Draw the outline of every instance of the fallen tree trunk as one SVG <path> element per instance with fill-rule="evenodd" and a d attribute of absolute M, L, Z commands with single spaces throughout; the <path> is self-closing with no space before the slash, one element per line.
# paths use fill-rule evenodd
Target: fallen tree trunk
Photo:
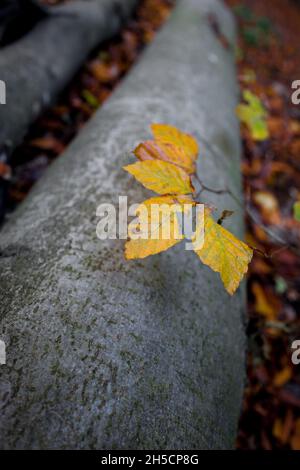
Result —
<path fill-rule="evenodd" d="M 4 149 L 9 153 L 21 141 L 31 122 L 35 119 L 42 109 L 49 105 L 72 77 L 87 55 L 99 42 L 108 38 L 117 32 L 121 24 L 132 10 L 137 0 L 82 0 L 52 8 L 52 14 L 40 23 L 28 34 L 18 41 L 0 50 L 0 79 L 6 83 L 6 105 L 0 107 L 0 151 Z"/>
<path fill-rule="evenodd" d="M 1 367 L 0 393 L 2 397 L 0 430 L 1 448 L 154 449 L 208 449 L 231 448 L 234 444 L 243 388 L 245 343 L 243 323 L 243 288 L 232 299 L 227 295 L 217 275 L 201 264 L 195 255 L 179 246 L 159 255 L 141 261 L 125 262 L 123 254 L 123 242 L 118 240 L 99 241 L 96 236 L 96 207 L 103 202 L 117 203 L 119 195 L 128 195 L 131 202 L 139 202 L 148 196 L 121 168 L 128 160 L 127 151 L 147 136 L 150 122 L 166 122 L 193 133 L 200 142 L 199 172 L 205 183 L 218 188 L 228 186 L 240 198 L 239 131 L 234 112 L 237 98 L 237 86 L 232 55 L 217 37 L 207 15 L 213 11 L 229 41 L 233 40 L 233 23 L 229 12 L 217 1 L 184 0 L 178 4 L 170 20 L 129 76 L 59 159 L 50 168 L 4 228 L 1 238 L 0 278 L 1 312 L 0 338 L 6 343 L 7 365 Z M 237 210 L 229 227 L 239 236 L 242 232 L 242 214 L 229 197 L 213 195 L 210 199 L 220 208 Z M 210 150 L 202 142 L 204 136 Z"/>

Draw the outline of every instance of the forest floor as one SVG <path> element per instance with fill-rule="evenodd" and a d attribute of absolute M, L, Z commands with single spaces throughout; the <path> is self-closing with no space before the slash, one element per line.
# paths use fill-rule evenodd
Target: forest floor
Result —
<path fill-rule="evenodd" d="M 249 89 L 259 97 L 268 112 L 267 120 L 270 138 L 262 142 L 255 142 L 246 128 L 242 127 L 243 143 L 243 160 L 242 164 L 247 212 L 247 242 L 258 249 L 251 264 L 248 279 L 249 346 L 248 359 L 248 380 L 240 423 L 237 447 L 243 449 L 300 449 L 300 365 L 292 365 L 292 342 L 300 337 L 300 223 L 293 218 L 293 205 L 300 197 L 300 107 L 292 104 L 292 82 L 300 78 L 300 56 L 299 52 L 300 30 L 300 4 L 293 0 L 259 0 L 243 1 L 227 0 L 236 15 L 239 27 L 239 38 L 237 58 L 239 81 L 242 90 Z"/>

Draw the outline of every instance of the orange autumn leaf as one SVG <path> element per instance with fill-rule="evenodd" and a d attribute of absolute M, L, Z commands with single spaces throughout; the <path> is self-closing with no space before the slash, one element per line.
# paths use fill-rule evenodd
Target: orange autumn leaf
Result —
<path fill-rule="evenodd" d="M 96 79 L 103 83 L 108 83 L 115 79 L 119 77 L 120 72 L 118 67 L 117 64 L 109 64 L 102 62 L 98 61 L 94 61 L 90 66 L 90 69 L 92 73 Z"/>
<path fill-rule="evenodd" d="M 270 117 L 267 119 L 267 123 L 269 131 L 269 132 L 272 136 L 274 139 L 274 137 L 279 139 L 283 137 L 286 130 L 285 127 L 285 121 L 280 117 Z"/>
<path fill-rule="evenodd" d="M 263 218 L 266 223 L 273 224 L 280 224 L 280 214 L 279 205 L 277 200 L 273 194 L 269 191 L 256 191 L 253 195 L 253 201 L 260 207 Z"/>
<path fill-rule="evenodd" d="M 165 144 L 170 144 L 178 147 L 182 149 L 185 153 L 188 158 L 193 162 L 195 162 L 197 158 L 199 150 L 197 141 L 194 137 L 181 131 L 174 126 L 169 125 L 165 124 L 152 124 L 151 127 L 155 141 Z"/>
<path fill-rule="evenodd" d="M 276 419 L 273 426 L 272 432 L 274 436 L 277 439 L 282 442 L 283 428 L 283 424 L 281 420 L 280 419 Z"/>
<path fill-rule="evenodd" d="M 151 141 L 149 140 L 142 143 L 134 150 L 134 154 L 142 161 L 149 160 L 160 160 L 172 163 L 184 169 L 190 174 L 195 173 L 196 168 L 195 164 L 198 154 L 198 143 L 192 136 L 183 132 L 176 128 L 176 127 L 164 124 L 152 124 L 151 128 L 155 140 Z"/>
<path fill-rule="evenodd" d="M 293 413 L 290 408 L 288 410 L 285 417 L 283 421 L 279 418 L 276 419 L 273 428 L 272 432 L 275 437 L 281 442 L 285 445 L 287 443 L 290 437 L 294 422 Z"/>
<path fill-rule="evenodd" d="M 188 194 L 194 191 L 189 175 L 182 169 L 170 163 L 158 160 L 149 160 L 145 161 L 139 162 L 123 167 L 126 171 L 133 175 L 140 183 L 148 189 L 152 190 L 162 195 L 167 194 Z"/>
<path fill-rule="evenodd" d="M 53 151 L 57 153 L 61 153 L 64 149 L 65 148 L 64 144 L 54 137 L 43 137 L 41 138 L 37 138 L 30 141 L 30 146 L 40 148 L 38 149 Z"/>
<path fill-rule="evenodd" d="M 181 147 L 160 142 L 152 141 L 145 141 L 138 146 L 134 151 L 135 156 L 142 161 L 151 160 L 160 160 L 168 162 L 178 166 L 186 170 L 189 174 L 193 174 L 195 171 L 195 163 L 185 152 Z"/>
<path fill-rule="evenodd" d="M 260 275 L 264 275 L 269 274 L 272 272 L 272 269 L 270 265 L 266 263 L 266 261 L 262 258 L 257 257 L 253 259 L 253 271 L 259 273 Z"/>
<path fill-rule="evenodd" d="M 287 383 L 292 377 L 292 370 L 290 366 L 285 366 L 281 371 L 277 372 L 274 378 L 273 382 L 276 388 L 277 387 L 281 387 Z"/>
<path fill-rule="evenodd" d="M 300 136 L 300 122 L 297 120 L 291 120 L 289 123 L 289 129 L 292 134 Z"/>
<path fill-rule="evenodd" d="M 8 180 L 10 179 L 12 174 L 11 167 L 8 165 L 0 161 L 0 178 L 2 178 Z"/>
<path fill-rule="evenodd" d="M 292 437 L 291 442 L 292 451 L 293 450 L 298 450 L 299 452 L 300 448 L 300 434 L 296 434 Z"/>

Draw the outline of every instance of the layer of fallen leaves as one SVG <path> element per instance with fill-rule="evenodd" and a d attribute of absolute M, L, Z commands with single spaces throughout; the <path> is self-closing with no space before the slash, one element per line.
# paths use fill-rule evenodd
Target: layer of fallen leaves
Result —
<path fill-rule="evenodd" d="M 156 32 L 168 17 L 173 4 L 172 0 L 141 0 L 133 18 L 122 30 L 118 36 L 103 44 L 99 48 L 85 64 L 58 100 L 57 104 L 44 113 L 34 124 L 29 131 L 21 146 L 16 149 L 10 161 L 11 169 L 5 165 L 5 155 L 0 155 L 0 161 L 3 160 L 0 170 L 0 178 L 5 179 L 5 183 L 8 187 L 8 197 L 6 203 L 6 212 L 12 211 L 26 196 L 32 186 L 41 176 L 49 164 L 63 152 L 66 147 L 84 125 L 109 96 L 137 59 L 144 47 L 152 41 Z M 63 3 L 59 1 L 44 0 L 44 3 L 49 4 Z"/>
<path fill-rule="evenodd" d="M 268 114 L 261 110 L 256 100 L 256 117 L 265 119 L 268 127 L 262 131 L 261 122 L 253 121 L 253 114 L 243 107 L 242 126 L 244 145 L 243 169 L 245 193 L 248 208 L 247 223 L 247 242 L 261 250 L 262 255 L 256 254 L 249 270 L 248 297 L 249 325 L 248 384 L 246 389 L 237 445 L 243 449 L 300 449 L 300 365 L 293 365 L 291 361 L 291 343 L 300 337 L 300 228 L 299 218 L 300 182 L 300 107 L 291 104 L 291 82 L 300 78 L 299 34 L 300 28 L 300 6 L 295 0 L 260 0 L 242 1 L 227 0 L 237 15 L 240 28 L 239 47 L 237 51 L 239 78 L 246 100 L 251 106 L 251 96 L 256 96 Z"/>

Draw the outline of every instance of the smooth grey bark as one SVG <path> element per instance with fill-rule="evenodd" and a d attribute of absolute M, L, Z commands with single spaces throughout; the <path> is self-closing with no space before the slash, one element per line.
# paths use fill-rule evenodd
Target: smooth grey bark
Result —
<path fill-rule="evenodd" d="M 46 19 L 40 22 L 28 35 L 16 42 L 0 50 L 0 79 L 6 83 L 6 105 L 0 107 L 0 150 L 6 148 L 10 152 L 22 139 L 32 121 L 37 117 L 41 110 L 50 104 L 72 77 L 88 54 L 99 42 L 108 38 L 117 32 L 121 24 L 128 16 L 138 0 L 81 0 L 56 7 L 52 9 L 53 13 Z"/>
<path fill-rule="evenodd" d="M 7 343 L 7 366 L 1 366 L 0 394 L 1 398 L 0 441 L 2 448 L 152 449 L 228 449 L 233 448 L 243 389 L 245 344 L 243 321 L 244 303 L 243 288 L 232 298 L 225 291 L 217 274 L 201 264 L 197 256 L 180 245 L 154 257 L 130 262 L 124 261 L 122 240 L 99 241 L 96 235 L 96 207 L 105 202 L 117 204 L 119 195 L 127 195 L 131 204 L 151 196 L 121 168 L 132 159 L 127 153 L 138 143 L 149 136 L 148 127 L 151 122 L 166 122 L 193 133 L 200 141 L 199 173 L 206 183 L 217 189 L 227 185 L 241 198 L 239 161 L 240 148 L 239 131 L 234 112 L 238 91 L 232 54 L 222 46 L 209 25 L 206 13 L 214 11 L 226 35 L 233 42 L 234 28 L 231 16 L 218 1 L 186 0 L 179 3 L 168 22 L 128 77 L 65 152 L 50 168 L 4 228 L 1 238 L 0 278 L 1 310 L 0 338 Z M 235 214 L 226 225 L 238 235 L 243 233 L 242 214 L 230 197 L 210 195 L 209 199 L 221 209 L 234 209 Z M 215 149 L 212 153 L 203 142 L 203 138 Z"/>

